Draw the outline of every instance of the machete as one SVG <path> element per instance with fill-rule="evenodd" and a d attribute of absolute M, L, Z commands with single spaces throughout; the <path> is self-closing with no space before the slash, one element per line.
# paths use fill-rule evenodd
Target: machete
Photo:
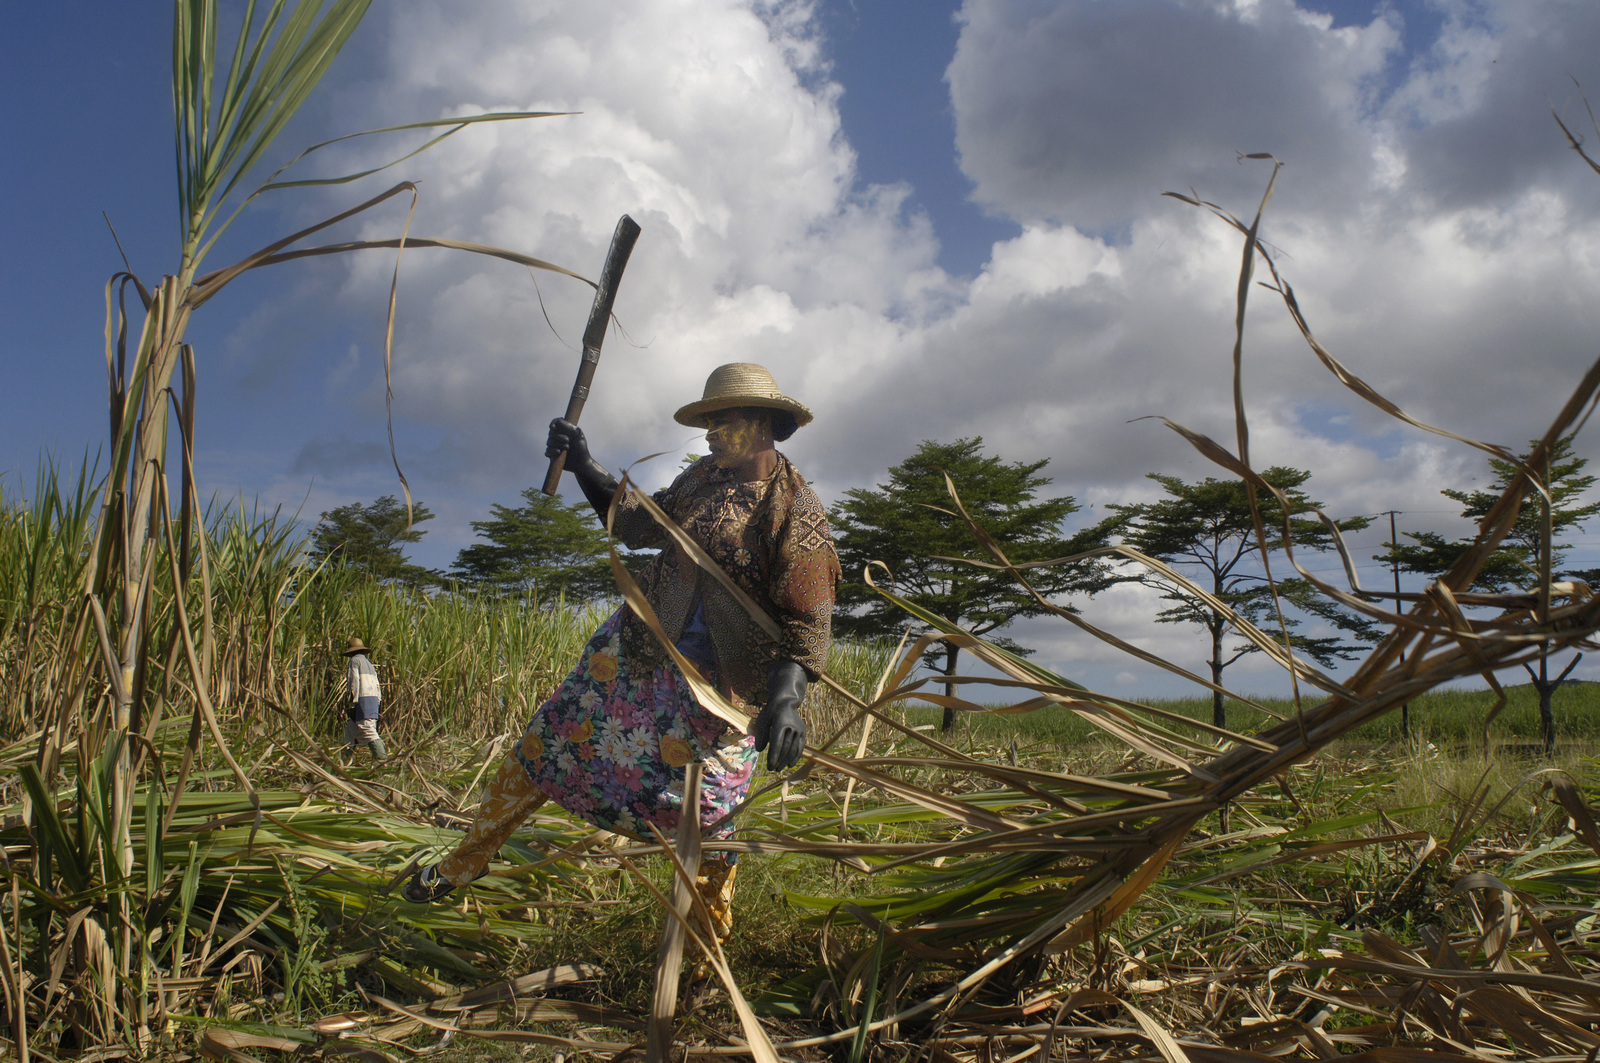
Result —
<path fill-rule="evenodd" d="M 617 223 L 600 277 L 584 334 L 582 359 L 564 417 L 576 425 L 588 397 L 609 321 L 618 285 L 641 228 L 625 213 Z M 552 458 L 542 489 L 546 495 L 556 495 L 566 456 L 564 451 Z"/>

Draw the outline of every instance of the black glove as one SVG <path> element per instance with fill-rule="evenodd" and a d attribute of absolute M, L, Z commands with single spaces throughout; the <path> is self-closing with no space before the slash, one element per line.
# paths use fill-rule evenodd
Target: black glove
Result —
<path fill-rule="evenodd" d="M 770 747 L 767 764 L 770 771 L 784 771 L 799 762 L 805 744 L 806 726 L 799 709 L 807 691 L 808 679 L 803 667 L 792 660 L 776 660 L 768 666 L 768 702 L 752 724 L 752 732 L 757 753 Z"/>
<path fill-rule="evenodd" d="M 577 425 L 562 418 L 556 418 L 551 422 L 547 442 L 546 457 L 553 458 L 564 452 L 566 456 L 564 468 L 574 474 L 584 495 L 604 523 L 619 483 L 591 456 L 584 432 Z"/>

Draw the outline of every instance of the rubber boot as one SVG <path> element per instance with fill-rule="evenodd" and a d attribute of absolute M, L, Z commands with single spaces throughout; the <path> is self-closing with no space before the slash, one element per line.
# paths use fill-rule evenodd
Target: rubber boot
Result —
<path fill-rule="evenodd" d="M 372 755 L 375 762 L 384 762 L 387 756 L 386 748 L 381 737 L 372 740 L 367 743 L 367 746 Z"/>

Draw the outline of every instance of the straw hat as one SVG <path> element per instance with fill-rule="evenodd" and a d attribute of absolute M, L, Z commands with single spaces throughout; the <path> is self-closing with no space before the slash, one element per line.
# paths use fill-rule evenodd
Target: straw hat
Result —
<path fill-rule="evenodd" d="M 699 428 L 708 428 L 705 418 L 710 413 L 740 407 L 756 407 L 780 410 L 792 415 L 797 427 L 809 423 L 813 418 L 812 412 L 800 402 L 783 395 L 771 374 L 765 367 L 752 363 L 732 363 L 718 367 L 708 376 L 702 399 L 684 406 L 675 413 L 674 418 L 679 424 Z"/>
<path fill-rule="evenodd" d="M 343 651 L 343 655 L 348 656 L 360 653 L 365 653 L 370 652 L 367 646 L 357 637 L 351 637 L 348 641 L 347 648 Z"/>

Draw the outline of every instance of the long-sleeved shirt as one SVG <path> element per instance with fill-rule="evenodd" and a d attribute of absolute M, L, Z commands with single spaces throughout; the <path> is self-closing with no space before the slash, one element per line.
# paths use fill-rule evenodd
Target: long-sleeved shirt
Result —
<path fill-rule="evenodd" d="M 365 654 L 355 653 L 347 658 L 347 676 L 351 702 L 351 717 L 375 719 L 380 715 L 381 687 L 375 668 Z"/>
<path fill-rule="evenodd" d="M 677 644 L 697 609 L 705 621 L 724 687 L 750 705 L 765 704 L 768 662 L 781 658 L 797 661 L 815 681 L 826 665 L 835 592 L 841 571 L 822 503 L 792 464 L 780 454 L 775 472 L 763 482 L 743 482 L 708 458 L 693 464 L 653 498 L 779 625 L 782 639 L 774 642 L 721 585 L 697 566 L 631 497 L 620 502 L 613 527 L 618 539 L 630 548 L 663 548 L 639 578 L 640 585 L 670 640 Z M 667 656 L 645 624 L 628 610 L 622 628 L 623 649 L 631 661 L 659 665 Z"/>

